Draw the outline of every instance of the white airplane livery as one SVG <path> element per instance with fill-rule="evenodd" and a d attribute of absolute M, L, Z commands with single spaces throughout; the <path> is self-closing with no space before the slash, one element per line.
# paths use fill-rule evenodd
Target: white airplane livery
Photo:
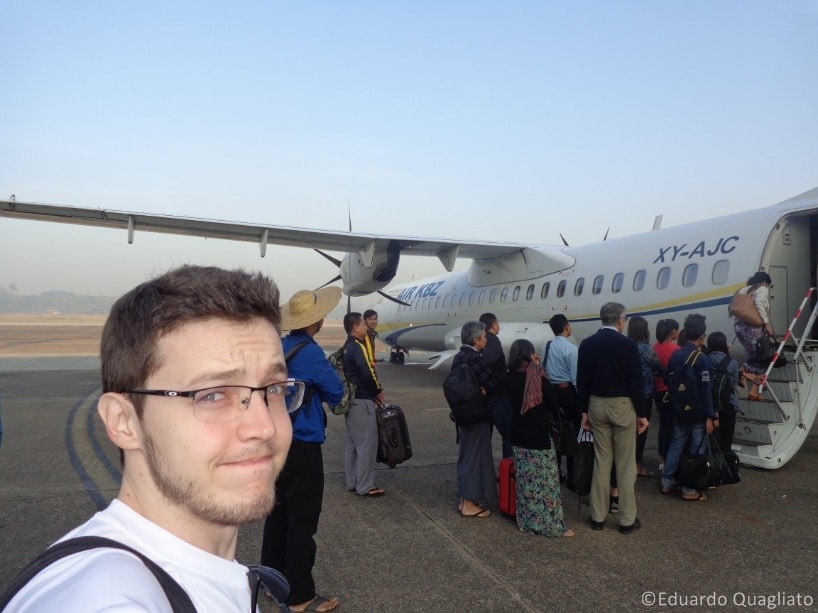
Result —
<path fill-rule="evenodd" d="M 570 319 L 576 342 L 599 329 L 599 306 L 611 300 L 625 304 L 629 316 L 645 316 L 652 330 L 659 319 L 671 317 L 681 322 L 689 312 L 706 315 L 708 332 L 722 331 L 731 339 L 733 324 L 727 307 L 733 295 L 756 270 L 767 270 L 773 281 L 770 294 L 773 327 L 788 343 L 782 347 L 789 364 L 769 371 L 766 389 L 770 399 L 758 402 L 741 399 L 743 414 L 737 421 L 734 449 L 743 463 L 766 468 L 779 468 L 797 452 L 813 425 L 818 404 L 818 344 L 810 340 L 815 315 L 813 298 L 818 268 L 818 188 L 769 207 L 659 230 L 658 218 L 653 231 L 584 246 L 548 246 L 388 236 L 264 225 L 0 200 L 0 216 L 124 229 L 131 243 L 139 230 L 255 242 L 263 258 L 267 243 L 347 253 L 341 261 L 321 253 L 338 264 L 344 293 L 352 297 L 378 293 L 381 297 L 373 307 L 378 311 L 381 336 L 392 348 L 390 361 L 402 364 L 405 351 L 419 349 L 436 353 L 436 367 L 457 352 L 461 325 L 490 310 L 501 322 L 500 339 L 507 348 L 515 338 L 527 338 L 540 347 L 553 336 L 547 322 L 556 312 Z M 468 270 L 389 287 L 403 255 L 436 256 L 448 272 L 459 257 L 472 259 Z M 743 358 L 741 346 L 736 343 L 732 357 Z"/>

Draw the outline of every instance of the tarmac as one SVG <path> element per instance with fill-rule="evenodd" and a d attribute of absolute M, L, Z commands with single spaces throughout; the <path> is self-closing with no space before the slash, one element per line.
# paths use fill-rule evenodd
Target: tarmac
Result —
<path fill-rule="evenodd" d="M 488 519 L 462 518 L 457 511 L 455 432 L 440 387 L 448 368 L 429 371 L 426 363 L 382 364 L 377 365 L 389 401 L 403 407 L 409 421 L 414 457 L 392 470 L 380 464 L 376 481 L 387 493 L 379 498 L 359 497 L 345 490 L 343 470 L 344 419 L 330 415 L 324 454 L 326 484 L 314 574 L 320 594 L 340 597 L 342 612 L 486 611 L 797 611 L 818 609 L 818 532 L 814 523 L 818 490 L 818 434 L 814 428 L 798 455 L 776 471 L 742 468 L 742 483 L 712 490 L 708 502 L 684 502 L 674 495 L 661 495 L 656 479 L 639 477 L 636 487 L 642 529 L 625 536 L 617 532 L 617 515 L 609 515 L 604 531 L 591 531 L 587 509 L 573 492 L 562 490 L 567 526 L 576 530 L 575 538 L 548 538 L 519 532 L 514 521 L 495 510 Z M 100 389 L 97 358 L 72 356 L 64 358 L 0 358 L 0 405 L 4 429 L 0 458 L 0 587 L 5 586 L 29 559 L 117 496 L 119 455 L 107 439 L 93 408 Z M 237 558 L 247 564 L 258 563 L 262 521 L 241 528 Z M 650 429 L 645 466 L 656 471 L 656 426 Z M 499 460 L 499 442 L 495 436 L 495 458 Z"/>

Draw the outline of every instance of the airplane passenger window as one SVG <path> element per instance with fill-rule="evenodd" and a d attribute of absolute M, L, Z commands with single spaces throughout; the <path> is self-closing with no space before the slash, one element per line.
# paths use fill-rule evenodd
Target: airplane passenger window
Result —
<path fill-rule="evenodd" d="M 489 303 L 494 303 L 496 299 L 497 294 L 497 290 L 496 289 L 492 289 L 489 296 Z"/>
<path fill-rule="evenodd" d="M 508 295 L 508 287 L 506 287 L 502 289 L 500 296 L 500 301 L 502 302 L 506 302 Z"/>
<path fill-rule="evenodd" d="M 692 263 L 685 267 L 682 278 L 682 283 L 684 287 L 690 287 L 694 285 L 696 281 L 697 277 L 698 268 L 698 264 Z"/>
<path fill-rule="evenodd" d="M 461 307 L 465 305 L 466 299 L 467 296 L 465 292 L 460 296 L 459 305 Z"/>
<path fill-rule="evenodd" d="M 612 283 L 612 292 L 617 293 L 621 291 L 623 286 L 624 278 L 624 273 L 621 272 L 614 275 Z"/>
<path fill-rule="evenodd" d="M 485 290 L 481 290 L 479 295 L 478 302 L 481 306 L 484 303 L 485 299 L 486 292 Z"/>
<path fill-rule="evenodd" d="M 729 260 L 719 260 L 714 265 L 711 278 L 713 284 L 720 285 L 726 283 L 728 277 L 729 267 Z"/>
<path fill-rule="evenodd" d="M 556 293 L 559 298 L 563 297 L 567 285 L 567 281 L 563 279 L 558 284 Z"/>
<path fill-rule="evenodd" d="M 670 275 L 670 267 L 662 267 L 659 271 L 657 277 L 657 289 L 665 289 L 669 285 Z"/>
<path fill-rule="evenodd" d="M 526 300 L 531 300 L 533 297 L 535 286 L 532 284 L 528 286 L 526 294 Z"/>
<path fill-rule="evenodd" d="M 592 289 L 592 293 L 596 295 L 597 294 L 601 293 L 604 280 L 604 275 L 599 275 L 594 278 Z"/>
<path fill-rule="evenodd" d="M 437 296 L 435 301 L 435 305 L 434 308 L 437 309 L 438 309 L 440 305 L 441 297 L 439 296 Z"/>
<path fill-rule="evenodd" d="M 544 282 L 542 286 L 540 295 L 541 299 L 546 299 L 548 295 L 550 287 L 550 282 Z"/>
<path fill-rule="evenodd" d="M 574 294 L 575 296 L 579 296 L 581 295 L 584 288 L 584 278 L 582 277 L 578 279 L 577 278 L 574 289 Z"/>
<path fill-rule="evenodd" d="M 475 292 L 471 292 L 469 296 L 469 303 L 468 301 L 469 306 L 472 306 L 474 304 L 475 298 L 476 297 Z"/>
<path fill-rule="evenodd" d="M 633 287 L 634 291 L 640 291 L 643 289 L 646 277 L 646 270 L 642 269 L 635 273 L 633 283 Z"/>
<path fill-rule="evenodd" d="M 517 285 L 514 289 L 513 293 L 512 300 L 516 302 L 519 298 L 521 290 L 521 286 Z"/>

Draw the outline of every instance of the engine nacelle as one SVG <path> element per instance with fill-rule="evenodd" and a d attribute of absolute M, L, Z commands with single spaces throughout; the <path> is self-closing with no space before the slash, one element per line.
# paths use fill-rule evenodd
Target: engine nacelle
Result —
<path fill-rule="evenodd" d="M 340 275 L 343 282 L 343 292 L 350 296 L 365 296 L 381 289 L 394 279 L 397 272 L 400 255 L 400 244 L 392 240 L 388 245 L 377 245 L 374 241 L 357 252 L 348 253 L 341 262 L 340 269 Z"/>

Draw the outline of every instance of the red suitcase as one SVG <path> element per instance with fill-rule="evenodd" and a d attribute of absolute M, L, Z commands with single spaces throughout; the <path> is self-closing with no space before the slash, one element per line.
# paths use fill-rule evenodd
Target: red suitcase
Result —
<path fill-rule="evenodd" d="M 503 458 L 500 463 L 499 468 L 499 508 L 502 513 L 512 517 L 516 517 L 516 473 L 514 463 L 512 458 Z"/>

